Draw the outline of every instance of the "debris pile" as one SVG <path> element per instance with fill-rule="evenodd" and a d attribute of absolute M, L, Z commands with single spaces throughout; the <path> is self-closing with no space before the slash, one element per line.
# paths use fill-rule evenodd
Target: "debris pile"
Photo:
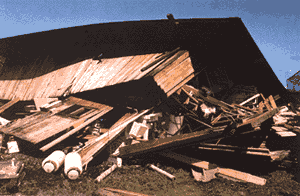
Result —
<path fill-rule="evenodd" d="M 6 153 L 14 153 L 19 151 L 18 145 L 23 148 L 21 144 L 23 140 L 29 141 L 42 152 L 48 155 L 41 164 L 45 172 L 53 173 L 63 166 L 65 176 L 71 180 L 76 180 L 81 176 L 91 160 L 118 137 L 123 135 L 123 141 L 119 147 L 115 149 L 108 159 L 112 166 L 99 175 L 95 180 L 99 182 L 115 170 L 122 167 L 122 160 L 140 159 L 149 155 L 156 155 L 181 162 L 190 166 L 192 174 L 197 181 L 207 182 L 217 177 L 222 177 L 230 180 L 253 183 L 259 185 L 264 185 L 266 180 L 258 176 L 228 168 L 223 168 L 209 162 L 177 153 L 174 150 L 186 147 L 195 147 L 200 151 L 216 151 L 267 157 L 271 161 L 281 161 L 297 150 L 289 146 L 279 146 L 280 142 L 287 138 L 297 138 L 300 132 L 300 112 L 291 104 L 284 106 L 277 106 L 276 101 L 281 97 L 269 95 L 266 99 L 263 94 L 257 93 L 238 102 L 232 98 L 231 104 L 213 97 L 209 88 L 205 87 L 197 89 L 190 85 L 184 84 L 163 102 L 151 108 L 139 111 L 133 108 L 114 108 L 106 105 L 85 100 L 70 96 L 61 100 L 55 99 L 48 103 L 36 106 L 35 113 L 11 122 L 1 117 L 1 132 L 5 135 L 2 146 Z M 173 181 L 177 177 L 152 164 L 147 164 L 148 167 L 163 174 Z M 13 100 L 1 107 L 6 107 L 19 101 Z"/>

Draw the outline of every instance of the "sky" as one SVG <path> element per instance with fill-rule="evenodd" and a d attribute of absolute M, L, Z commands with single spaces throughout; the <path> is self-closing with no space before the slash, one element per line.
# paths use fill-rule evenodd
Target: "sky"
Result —
<path fill-rule="evenodd" d="M 92 24 L 112 22 L 144 20 L 148 20 L 167 19 L 166 15 L 171 12 L 175 19 L 204 18 L 215 18 L 240 17 L 262 53 L 283 85 L 286 86 L 286 79 L 290 77 L 295 73 L 300 70 L 300 0 L 197 0 L 182 0 L 182 1 L 170 0 L 81 0 L 0 0 L 0 22 L 1 26 L 0 35 L 0 39 L 7 37 L 62 28 Z"/>

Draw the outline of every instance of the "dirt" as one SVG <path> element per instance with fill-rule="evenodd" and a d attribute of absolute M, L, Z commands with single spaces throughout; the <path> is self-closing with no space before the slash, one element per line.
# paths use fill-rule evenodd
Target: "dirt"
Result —
<path fill-rule="evenodd" d="M 26 175 L 18 189 L 9 192 L 5 189 L 10 180 L 1 180 L 0 195 L 8 195 L 12 194 L 19 195 L 99 195 L 99 189 L 106 187 L 125 190 L 152 195 L 188 195 L 241 196 L 276 195 L 295 196 L 300 195 L 300 184 L 294 180 L 293 169 L 296 161 L 288 159 L 278 163 L 274 163 L 255 157 L 250 157 L 230 156 L 226 154 L 215 154 L 207 153 L 210 155 L 200 154 L 190 150 L 194 157 L 210 159 L 206 157 L 211 156 L 211 161 L 223 166 L 232 166 L 231 168 L 250 173 L 265 178 L 267 181 L 266 185 L 262 186 L 249 183 L 237 182 L 232 181 L 218 177 L 206 183 L 195 181 L 191 173 L 191 168 L 184 164 L 177 162 L 167 160 L 157 156 L 147 156 L 147 159 L 123 160 L 123 166 L 117 169 L 110 175 L 100 182 L 93 180 L 102 172 L 109 168 L 109 162 L 103 161 L 109 152 L 104 151 L 94 159 L 80 177 L 80 178 L 74 181 L 68 180 L 63 173 L 63 168 L 61 168 L 55 173 L 51 174 L 45 173 L 41 166 L 43 158 L 19 153 L 11 154 L 2 154 L 2 160 L 7 160 L 14 157 L 18 160 L 24 162 Z M 165 176 L 151 169 L 146 165 L 152 163 L 164 170 L 176 176 L 176 180 L 170 180 Z"/>

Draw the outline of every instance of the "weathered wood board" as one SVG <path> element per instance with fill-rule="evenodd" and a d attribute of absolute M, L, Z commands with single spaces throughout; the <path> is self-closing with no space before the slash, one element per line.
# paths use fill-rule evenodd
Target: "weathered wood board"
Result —
<path fill-rule="evenodd" d="M 0 131 L 6 134 L 15 136 L 22 139 L 30 142 L 36 144 L 69 128 L 76 126 L 82 122 L 102 112 L 103 115 L 113 109 L 112 107 L 105 105 L 84 100 L 73 97 L 70 97 L 64 101 L 63 105 L 46 112 L 40 111 L 34 114 L 18 120 L 0 129 Z"/>

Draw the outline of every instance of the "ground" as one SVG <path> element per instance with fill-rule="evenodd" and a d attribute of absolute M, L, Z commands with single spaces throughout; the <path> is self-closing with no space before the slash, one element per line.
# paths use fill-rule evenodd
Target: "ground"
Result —
<path fill-rule="evenodd" d="M 95 179 L 98 175 L 109 167 L 109 163 L 105 160 L 108 154 L 106 150 L 96 157 L 89 165 L 80 178 L 74 181 L 68 180 L 63 174 L 63 167 L 53 174 L 49 174 L 44 171 L 41 166 L 43 158 L 19 153 L 15 154 L 2 154 L 3 161 L 14 157 L 19 160 L 24 162 L 26 175 L 18 190 L 14 191 L 20 195 L 98 195 L 99 189 L 106 187 L 125 190 L 152 195 L 192 195 L 235 196 L 274 195 L 286 195 L 295 196 L 300 195 L 300 184 L 294 180 L 293 170 L 294 164 L 290 159 L 277 163 L 272 163 L 260 158 L 247 156 L 243 157 L 230 154 L 226 154 L 204 153 L 200 154 L 194 149 L 189 148 L 181 151 L 182 153 L 215 162 L 220 166 L 226 167 L 231 166 L 231 168 L 250 173 L 265 178 L 267 181 L 266 185 L 262 186 L 249 183 L 236 182 L 221 178 L 214 179 L 206 183 L 195 181 L 191 173 L 190 167 L 181 163 L 168 160 L 157 156 L 147 156 L 147 159 L 133 159 L 135 160 L 124 159 L 122 168 L 118 168 L 101 182 L 95 182 Z M 176 179 L 172 181 L 165 176 L 147 167 L 147 163 L 152 163 L 156 165 L 160 168 L 176 176 Z M 0 194 L 10 194 L 6 189 L 7 180 L 2 180 L 2 185 L 0 188 Z"/>
<path fill-rule="evenodd" d="M 221 167 L 230 168 L 245 172 L 265 178 L 267 181 L 266 185 L 262 186 L 249 183 L 235 182 L 219 177 L 206 183 L 195 181 L 191 173 L 191 167 L 185 164 L 162 157 L 155 154 L 149 154 L 131 159 L 123 159 L 123 166 L 118 168 L 101 182 L 96 182 L 95 178 L 110 167 L 110 163 L 106 161 L 108 157 L 124 140 L 125 136 L 121 134 L 114 142 L 109 145 L 97 156 L 90 163 L 79 179 L 72 181 L 66 178 L 63 173 L 63 167 L 53 174 L 48 174 L 42 169 L 41 164 L 47 153 L 31 153 L 27 151 L 11 154 L 1 154 L 1 160 L 8 160 L 14 158 L 25 163 L 25 177 L 18 189 L 7 191 L 6 187 L 10 180 L 1 180 L 0 195 L 10 194 L 29 195 L 99 195 L 99 189 L 107 187 L 152 195 L 187 195 L 238 196 L 245 195 L 249 196 L 260 195 L 286 195 L 295 196 L 300 195 L 300 184 L 294 180 L 294 173 L 295 159 L 290 156 L 282 162 L 272 163 L 267 159 L 262 157 L 245 155 L 238 155 L 227 152 L 203 152 L 191 147 L 176 150 L 177 152 L 192 157 L 214 163 Z M 147 167 L 149 163 L 153 164 L 177 177 L 172 181 L 165 176 Z M 48 154 L 52 152 L 51 149 Z"/>

